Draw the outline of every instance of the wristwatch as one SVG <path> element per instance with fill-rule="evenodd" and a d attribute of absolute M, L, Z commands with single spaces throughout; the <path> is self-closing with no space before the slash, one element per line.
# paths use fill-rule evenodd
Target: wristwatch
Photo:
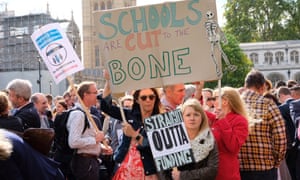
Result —
<path fill-rule="evenodd" d="M 141 135 L 139 133 L 135 138 L 136 141 L 139 141 L 141 139 Z"/>

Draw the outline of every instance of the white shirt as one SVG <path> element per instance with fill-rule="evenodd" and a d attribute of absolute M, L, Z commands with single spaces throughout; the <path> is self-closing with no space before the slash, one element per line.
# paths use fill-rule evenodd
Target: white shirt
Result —
<path fill-rule="evenodd" d="M 67 129 L 69 132 L 68 142 L 70 147 L 76 149 L 78 154 L 82 153 L 86 153 L 95 155 L 99 155 L 101 151 L 100 143 L 96 144 L 96 140 L 95 138 L 96 132 L 93 126 L 90 122 L 90 119 L 89 122 L 90 126 L 82 133 L 85 123 L 85 114 L 82 112 L 78 110 L 78 111 L 75 110 L 70 113 L 69 118 L 67 124 Z M 78 107 L 82 109 L 79 104 Z"/>

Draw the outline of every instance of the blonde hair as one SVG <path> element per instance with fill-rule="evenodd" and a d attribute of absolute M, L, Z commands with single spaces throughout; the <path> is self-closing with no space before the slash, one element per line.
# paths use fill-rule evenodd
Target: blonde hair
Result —
<path fill-rule="evenodd" d="M 195 111 L 200 113 L 202 118 L 202 120 L 201 124 L 199 128 L 199 132 L 201 132 L 206 129 L 209 128 L 208 118 L 207 118 L 206 114 L 199 101 L 200 100 L 198 100 L 194 98 L 189 98 L 191 99 L 187 99 L 180 107 L 180 108 L 182 112 L 183 113 L 187 107 L 192 107 Z"/>
<path fill-rule="evenodd" d="M 6 138 L 3 130 L 0 130 L 0 160 L 5 160 L 9 158 L 12 152 L 12 147 L 13 149 L 12 142 L 7 138 Z"/>
<path fill-rule="evenodd" d="M 231 109 L 234 113 L 239 114 L 243 116 L 248 120 L 248 115 L 245 104 L 240 95 L 237 89 L 230 87 L 223 87 L 221 91 L 221 97 L 227 100 Z"/>

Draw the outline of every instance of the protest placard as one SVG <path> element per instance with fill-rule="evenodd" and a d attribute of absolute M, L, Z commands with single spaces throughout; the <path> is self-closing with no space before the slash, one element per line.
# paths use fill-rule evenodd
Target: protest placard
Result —
<path fill-rule="evenodd" d="M 169 169 L 175 167 L 177 167 L 194 162 L 194 158 L 192 152 L 192 150 L 185 126 L 184 127 L 183 119 L 181 111 L 179 109 L 162 114 L 159 114 L 145 119 L 144 121 L 147 134 L 152 153 L 153 155 L 157 170 L 160 171 Z"/>
<path fill-rule="evenodd" d="M 214 80 L 218 79 L 216 67 L 221 65 L 220 52 L 212 46 L 211 40 L 218 37 L 217 31 L 218 27 L 217 22 L 217 16 L 215 0 L 190 0 L 186 1 L 169 2 L 160 4 L 144 6 L 140 6 L 104 11 L 98 11 L 94 13 L 95 27 L 96 31 L 95 42 L 98 47 L 101 54 L 101 59 L 111 74 L 112 92 L 124 92 L 130 90 L 151 87 L 160 87 L 164 85 L 187 82 L 193 82 L 203 80 Z M 212 54 L 216 59 L 212 58 Z"/>
<path fill-rule="evenodd" d="M 53 24 L 48 24 L 35 31 L 31 36 L 31 38 L 34 44 L 47 67 L 55 82 L 57 84 L 62 80 L 71 75 L 75 73 L 84 69 L 83 65 L 73 48 L 65 33 L 61 28 L 58 23 L 51 23 Z"/>
<path fill-rule="evenodd" d="M 34 32 L 31 36 L 31 38 L 34 44 L 53 78 L 56 83 L 57 84 L 64 79 L 67 79 L 69 83 L 71 88 L 75 93 L 78 100 L 86 114 L 88 118 L 92 124 L 97 134 L 99 130 L 87 107 L 86 107 L 74 86 L 74 84 L 70 76 L 75 73 L 84 69 L 83 65 L 73 48 L 64 31 L 63 31 L 58 23 L 51 23 L 53 24 L 48 24 L 40 28 Z"/>

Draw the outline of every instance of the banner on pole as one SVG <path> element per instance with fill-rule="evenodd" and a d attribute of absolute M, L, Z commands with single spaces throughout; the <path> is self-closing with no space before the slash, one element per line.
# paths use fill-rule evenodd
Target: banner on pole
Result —
<path fill-rule="evenodd" d="M 73 48 L 67 37 L 65 33 L 61 28 L 58 23 L 51 23 L 53 24 L 48 24 L 35 31 L 31 36 L 31 38 L 41 57 L 46 65 L 56 84 L 58 84 L 60 81 L 73 74 L 84 69 L 83 65 Z"/>
<path fill-rule="evenodd" d="M 216 71 L 216 66 L 221 67 L 221 59 L 220 52 L 213 46 L 211 42 L 219 38 L 217 32 L 218 28 L 216 6 L 215 0 L 190 0 L 188 1 L 180 1 L 144 6 L 139 6 L 105 11 L 101 10 L 94 13 L 95 26 L 96 32 L 95 41 L 96 45 L 99 49 L 101 60 L 105 62 L 105 66 L 109 71 L 111 76 L 112 92 L 124 92 L 129 90 L 160 86 L 186 82 L 193 82 L 203 80 L 213 80 L 220 79 Z"/>

